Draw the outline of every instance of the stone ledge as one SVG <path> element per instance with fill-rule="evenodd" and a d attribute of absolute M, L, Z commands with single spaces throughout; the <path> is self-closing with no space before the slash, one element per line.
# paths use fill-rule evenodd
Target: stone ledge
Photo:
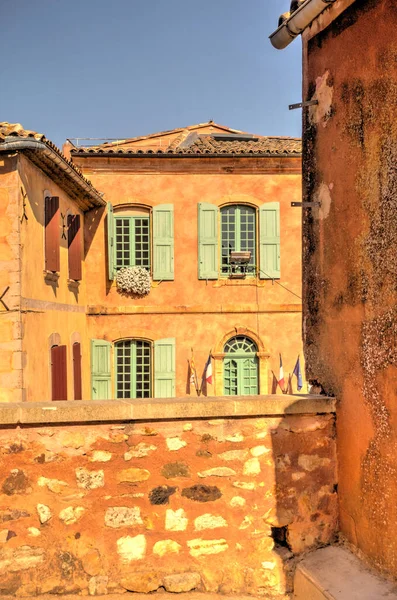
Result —
<path fill-rule="evenodd" d="M 397 587 L 395 583 L 386 580 L 375 574 L 361 561 L 353 554 L 344 548 L 330 546 L 311 553 L 298 565 L 295 575 L 293 600 L 377 600 L 383 598 L 390 600 L 397 600 Z"/>
<path fill-rule="evenodd" d="M 17 403 L 0 404 L 0 425 L 47 424 L 131 421 L 175 420 L 249 417 L 259 416 L 264 417 L 274 417 L 286 415 L 321 414 L 335 412 L 335 398 L 301 394 L 299 395 L 234 396 L 207 397 L 194 399 L 186 398 L 136 400 L 138 399 L 113 400 L 69 401 Z"/>

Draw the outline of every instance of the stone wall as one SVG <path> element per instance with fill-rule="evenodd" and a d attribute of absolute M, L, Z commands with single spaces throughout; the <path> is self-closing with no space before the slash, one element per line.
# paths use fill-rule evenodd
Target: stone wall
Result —
<path fill-rule="evenodd" d="M 0 494 L 0 595 L 28 596 L 43 593 L 101 594 L 126 591 L 149 592 L 162 588 L 172 592 L 196 590 L 224 593 L 245 593 L 281 599 L 289 587 L 296 557 L 305 551 L 332 541 L 337 524 L 335 451 L 333 401 L 274 397 L 272 410 L 259 410 L 269 406 L 269 402 L 246 398 L 246 417 L 242 413 L 243 400 L 235 402 L 235 418 L 220 418 L 204 404 L 202 412 L 211 416 L 190 418 L 200 412 L 200 404 L 163 401 L 164 420 L 143 420 L 94 423 L 106 417 L 99 412 L 82 425 L 80 407 L 90 403 L 63 403 L 74 423 L 63 422 L 61 403 L 43 404 L 41 408 L 55 421 L 54 411 L 59 410 L 58 423 L 43 425 L 8 425 L 0 430 L 1 465 Z M 127 403 L 115 402 L 98 404 L 119 415 Z M 166 415 L 185 411 L 188 418 L 171 420 Z M 218 404 L 220 414 L 225 407 L 222 398 Z"/>

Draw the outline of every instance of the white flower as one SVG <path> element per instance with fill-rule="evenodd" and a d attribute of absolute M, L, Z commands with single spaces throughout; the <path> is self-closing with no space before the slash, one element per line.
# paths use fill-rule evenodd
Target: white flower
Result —
<path fill-rule="evenodd" d="M 151 284 L 151 280 L 149 272 L 145 268 L 138 266 L 132 267 L 124 267 L 118 270 L 116 276 L 116 281 L 117 287 L 121 292 L 132 293 L 141 295 L 145 295 L 150 292 Z"/>

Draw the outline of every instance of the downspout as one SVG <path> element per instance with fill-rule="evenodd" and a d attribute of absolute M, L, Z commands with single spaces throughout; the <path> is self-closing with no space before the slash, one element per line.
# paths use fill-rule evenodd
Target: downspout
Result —
<path fill-rule="evenodd" d="M 70 178 L 81 188 L 83 188 L 88 196 L 96 200 L 97 203 L 104 206 L 106 203 L 98 192 L 89 184 L 68 164 L 66 160 L 42 141 L 27 139 L 14 139 L 13 136 L 8 136 L 0 146 L 0 151 L 18 151 L 29 150 L 44 154 L 49 159 L 54 163 Z"/>
<path fill-rule="evenodd" d="M 304 29 L 330 5 L 334 3 L 337 0 L 307 0 L 297 8 L 269 37 L 272 44 L 275 48 L 280 50 L 283 49 L 291 43 L 296 37 L 302 33 Z"/>

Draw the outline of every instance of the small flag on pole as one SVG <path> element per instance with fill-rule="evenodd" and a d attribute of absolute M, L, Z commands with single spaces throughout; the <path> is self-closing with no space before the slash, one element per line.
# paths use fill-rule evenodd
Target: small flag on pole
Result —
<path fill-rule="evenodd" d="M 276 376 L 272 370 L 272 377 L 273 375 L 272 384 L 272 389 L 271 393 L 274 394 L 276 394 L 277 393 L 278 381 Z"/>
<path fill-rule="evenodd" d="M 194 385 L 197 394 L 198 396 L 200 391 L 199 389 L 197 373 L 194 361 L 193 352 L 193 348 L 192 350 L 192 354 L 190 362 L 190 384 Z"/>
<path fill-rule="evenodd" d="M 297 390 L 299 391 L 302 389 L 303 385 L 302 374 L 300 364 L 300 359 L 299 354 L 294 368 L 293 373 L 297 378 Z"/>
<path fill-rule="evenodd" d="M 283 367 L 281 353 L 280 354 L 280 359 L 279 376 L 278 383 L 280 387 L 280 388 L 284 393 L 285 383 L 283 369 Z"/>
<path fill-rule="evenodd" d="M 204 370 L 204 377 L 207 384 L 211 384 L 212 386 L 212 367 L 211 354 L 209 354 Z"/>

